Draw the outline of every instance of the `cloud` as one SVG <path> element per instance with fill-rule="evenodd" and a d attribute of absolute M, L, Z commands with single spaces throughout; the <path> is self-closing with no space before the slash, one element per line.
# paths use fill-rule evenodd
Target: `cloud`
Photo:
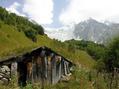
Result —
<path fill-rule="evenodd" d="M 40 24 L 51 24 L 53 21 L 52 17 L 53 19 L 53 0 L 26 0 L 24 1 L 23 12 L 27 14 L 29 18 L 34 20 L 35 21 Z"/>
<path fill-rule="evenodd" d="M 10 6 L 6 9 L 9 11 L 15 13 L 21 16 L 26 16 L 30 19 L 31 19 L 40 24 L 51 24 L 53 21 L 53 0 L 24 0 L 24 3 L 20 4 L 22 3 L 15 2 Z M 21 12 L 19 10 L 20 8 Z"/>
<path fill-rule="evenodd" d="M 78 23 L 83 20 L 85 20 L 91 17 L 92 18 L 93 18 L 99 21 L 109 20 L 115 22 L 119 22 L 119 19 L 115 19 L 113 18 L 117 18 L 114 16 L 118 16 L 119 17 L 119 12 L 118 13 L 119 4 L 118 6 L 119 0 L 69 0 L 69 4 L 63 9 L 61 15 L 60 13 L 59 19 L 62 24 L 67 24 Z"/>
<path fill-rule="evenodd" d="M 70 27 L 68 26 L 62 26 L 64 27 L 56 28 L 45 28 L 45 32 L 49 37 L 53 39 L 57 39 L 61 41 L 69 40 L 70 39 L 74 38 L 73 35 L 73 29 L 74 29 L 71 25 Z M 69 30 L 70 30 L 70 31 L 69 32 Z"/>
<path fill-rule="evenodd" d="M 7 8 L 6 9 L 10 12 L 15 13 L 20 16 L 25 16 L 25 15 L 20 13 L 18 10 L 18 8 L 22 7 L 21 6 L 18 2 L 15 2 Z"/>

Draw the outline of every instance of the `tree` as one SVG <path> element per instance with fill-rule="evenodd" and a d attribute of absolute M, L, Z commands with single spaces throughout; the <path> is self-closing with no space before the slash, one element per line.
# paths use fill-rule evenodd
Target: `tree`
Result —
<path fill-rule="evenodd" d="M 30 29 L 29 29 L 25 31 L 24 30 L 25 35 L 29 38 L 34 42 L 38 41 L 37 40 L 36 33 L 34 30 Z"/>
<path fill-rule="evenodd" d="M 105 54 L 105 50 L 106 50 L 104 46 L 92 43 L 89 43 L 86 49 L 87 49 L 88 54 L 90 54 L 95 60 L 99 60 L 99 59 L 103 58 L 103 57 Z"/>
<path fill-rule="evenodd" d="M 12 13 L 8 12 L 5 8 L 0 7 L 0 20 L 6 24 L 15 26 L 19 32 L 22 31 L 23 31 L 25 35 L 33 41 L 35 42 L 37 40 L 36 35 L 41 34 L 39 35 L 44 35 L 44 30 L 42 26 L 33 22 L 29 21 L 30 20 L 26 17 L 18 16 L 14 13 Z"/>
<path fill-rule="evenodd" d="M 114 68 L 119 68 L 119 37 L 114 38 L 111 42 L 110 42 L 108 46 L 108 50 L 106 52 L 104 60 L 105 66 L 108 72 L 109 71 L 110 72 L 114 71 Z"/>

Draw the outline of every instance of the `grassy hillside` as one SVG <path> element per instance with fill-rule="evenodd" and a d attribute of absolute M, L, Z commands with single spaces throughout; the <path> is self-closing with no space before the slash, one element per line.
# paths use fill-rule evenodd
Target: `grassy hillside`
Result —
<path fill-rule="evenodd" d="M 68 46 L 64 43 L 59 42 L 61 41 L 53 40 L 49 38 L 45 35 L 37 35 L 37 42 L 34 42 L 27 37 L 25 35 L 22 31 L 20 33 L 17 29 L 16 31 L 16 27 L 13 27 L 15 26 L 4 24 L 1 20 L 0 25 L 0 56 L 1 60 L 2 58 L 10 55 L 14 55 L 25 52 L 29 51 L 34 48 L 42 46 L 46 46 L 49 47 L 62 55 L 67 58 L 76 63 L 78 62 L 83 65 L 87 67 L 92 67 L 95 62 L 86 52 L 78 50 L 74 50 L 76 51 L 74 53 L 71 49 L 71 51 L 69 51 Z"/>
<path fill-rule="evenodd" d="M 18 32 L 15 27 L 8 25 L 7 25 L 2 22 L 0 22 L 0 26 L 1 24 L 0 29 L 0 57 L 1 57 L 9 55 L 15 55 L 15 53 L 18 53 L 28 48 L 30 48 L 34 46 L 34 43 L 23 34 L 23 32 Z"/>

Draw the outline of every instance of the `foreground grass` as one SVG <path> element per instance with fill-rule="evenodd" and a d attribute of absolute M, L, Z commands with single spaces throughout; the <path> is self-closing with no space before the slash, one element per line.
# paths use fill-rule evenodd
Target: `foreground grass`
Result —
<path fill-rule="evenodd" d="M 72 75 L 69 81 L 64 81 L 64 82 L 62 81 L 54 85 L 47 85 L 43 88 L 44 87 L 40 87 L 42 86 L 38 83 L 33 84 L 29 84 L 25 87 L 23 88 L 22 86 L 21 88 L 17 86 L 17 82 L 14 81 L 16 80 L 12 80 L 9 85 L 6 86 L 2 85 L 1 84 L 0 89 L 109 89 L 108 85 L 109 85 L 103 77 L 104 76 L 99 75 L 101 76 L 97 76 L 96 71 L 87 69 L 88 68 L 83 68 L 78 66 L 76 67 L 75 68 L 73 72 L 72 70 Z M 114 88 L 114 87 L 111 89 L 117 89 L 119 88 Z"/>
<path fill-rule="evenodd" d="M 88 74 L 88 69 L 86 72 L 86 69 L 80 68 L 81 69 L 74 68 L 76 69 L 72 72 L 73 74 L 71 77 L 70 81 L 60 82 L 54 85 L 47 85 L 43 88 L 46 89 L 93 89 L 90 82 L 89 83 Z M 0 86 L 0 89 L 8 89 L 6 88 L 13 89 L 19 89 L 19 87 L 18 87 L 16 82 L 15 81 L 14 79 L 13 81 L 11 81 L 9 85 L 5 86 L 1 85 L 3 86 Z M 38 83 L 36 84 L 29 84 L 25 87 L 21 89 L 42 89 L 41 85 Z"/>

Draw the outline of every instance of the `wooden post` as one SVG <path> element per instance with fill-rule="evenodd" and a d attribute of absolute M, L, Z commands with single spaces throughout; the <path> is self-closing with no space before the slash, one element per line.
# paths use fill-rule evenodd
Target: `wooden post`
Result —
<path fill-rule="evenodd" d="M 17 62 L 12 62 L 11 65 L 11 80 L 14 84 L 14 86 L 17 86 L 18 82 L 18 77 L 17 68 L 17 64 L 18 66 Z"/>
<path fill-rule="evenodd" d="M 17 76 L 17 62 L 13 62 L 11 65 L 11 76 L 14 76 L 12 77 Z"/>
<path fill-rule="evenodd" d="M 34 75 L 35 75 L 33 71 L 34 71 L 33 67 L 34 69 L 34 63 L 32 58 L 32 64 L 31 75 L 32 79 L 31 77 L 32 81 L 31 79 L 33 85 L 34 82 Z"/>

